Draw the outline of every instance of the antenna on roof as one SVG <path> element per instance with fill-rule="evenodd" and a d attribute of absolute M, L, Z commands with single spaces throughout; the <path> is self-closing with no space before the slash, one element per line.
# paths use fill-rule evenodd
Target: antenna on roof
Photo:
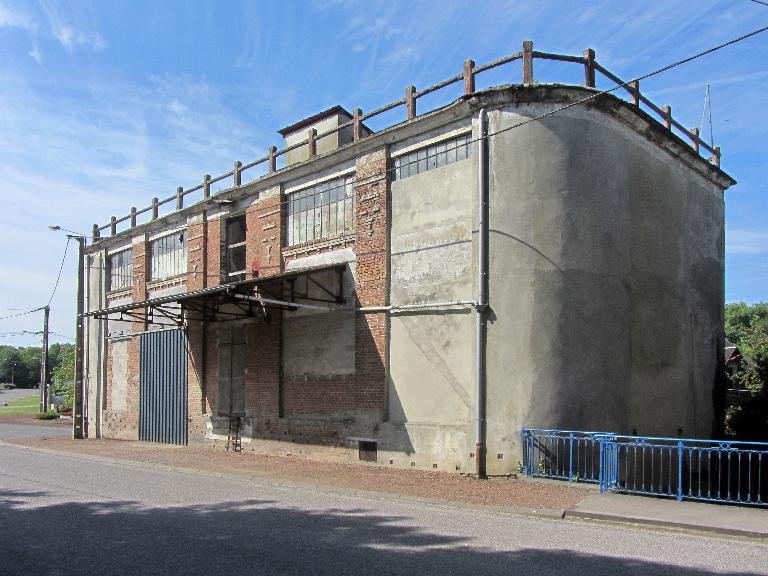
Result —
<path fill-rule="evenodd" d="M 710 146 L 714 147 L 713 124 L 712 118 L 711 97 L 711 90 L 710 83 L 707 83 L 704 102 L 704 106 L 702 112 L 702 116 L 700 124 L 700 132 L 703 132 L 703 127 L 707 110 L 709 111 L 710 144 Z"/>

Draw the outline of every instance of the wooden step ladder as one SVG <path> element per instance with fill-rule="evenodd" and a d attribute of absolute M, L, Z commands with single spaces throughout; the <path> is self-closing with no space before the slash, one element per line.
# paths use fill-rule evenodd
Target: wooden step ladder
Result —
<path fill-rule="evenodd" d="M 228 439 L 226 445 L 226 450 L 229 451 L 231 445 L 233 452 L 242 452 L 242 446 L 240 430 L 240 426 L 241 416 L 230 416 L 229 421 Z"/>

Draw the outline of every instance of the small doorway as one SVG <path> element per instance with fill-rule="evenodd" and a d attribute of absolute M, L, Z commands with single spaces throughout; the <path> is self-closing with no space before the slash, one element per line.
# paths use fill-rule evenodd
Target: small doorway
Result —
<path fill-rule="evenodd" d="M 219 355 L 219 393 L 217 409 L 218 415 L 231 418 L 245 416 L 244 387 L 246 368 L 246 327 L 242 325 L 226 326 L 220 328 L 218 345 Z"/>

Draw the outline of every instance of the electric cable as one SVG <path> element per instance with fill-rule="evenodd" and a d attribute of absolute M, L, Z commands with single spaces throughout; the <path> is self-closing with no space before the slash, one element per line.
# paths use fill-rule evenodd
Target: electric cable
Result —
<path fill-rule="evenodd" d="M 59 284 L 67 253 L 71 238 L 67 236 L 67 240 L 64 252 L 60 266 L 55 284 L 52 292 L 48 302 L 46 306 L 50 306 L 55 294 Z"/>

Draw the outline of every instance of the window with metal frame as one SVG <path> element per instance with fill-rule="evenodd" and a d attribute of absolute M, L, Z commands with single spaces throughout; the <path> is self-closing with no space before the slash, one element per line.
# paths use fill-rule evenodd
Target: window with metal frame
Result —
<path fill-rule="evenodd" d="M 108 290 L 118 290 L 131 288 L 132 284 L 132 251 L 130 248 L 108 255 Z"/>
<path fill-rule="evenodd" d="M 471 132 L 461 136 L 445 141 L 396 157 L 394 161 L 395 180 L 398 180 L 466 159 L 470 157 L 472 148 L 471 141 Z"/>
<path fill-rule="evenodd" d="M 157 280 L 175 276 L 187 273 L 187 252 L 186 231 L 180 231 L 156 239 L 150 242 L 150 280 Z"/>
<path fill-rule="evenodd" d="M 287 198 L 286 221 L 286 242 L 288 246 L 332 238 L 351 234 L 354 230 L 354 175 L 349 175 L 291 193 Z"/>
<path fill-rule="evenodd" d="M 228 281 L 237 281 L 245 278 L 246 270 L 246 224 L 245 215 L 240 215 L 227 219 L 225 232 L 226 242 L 226 268 Z"/>

